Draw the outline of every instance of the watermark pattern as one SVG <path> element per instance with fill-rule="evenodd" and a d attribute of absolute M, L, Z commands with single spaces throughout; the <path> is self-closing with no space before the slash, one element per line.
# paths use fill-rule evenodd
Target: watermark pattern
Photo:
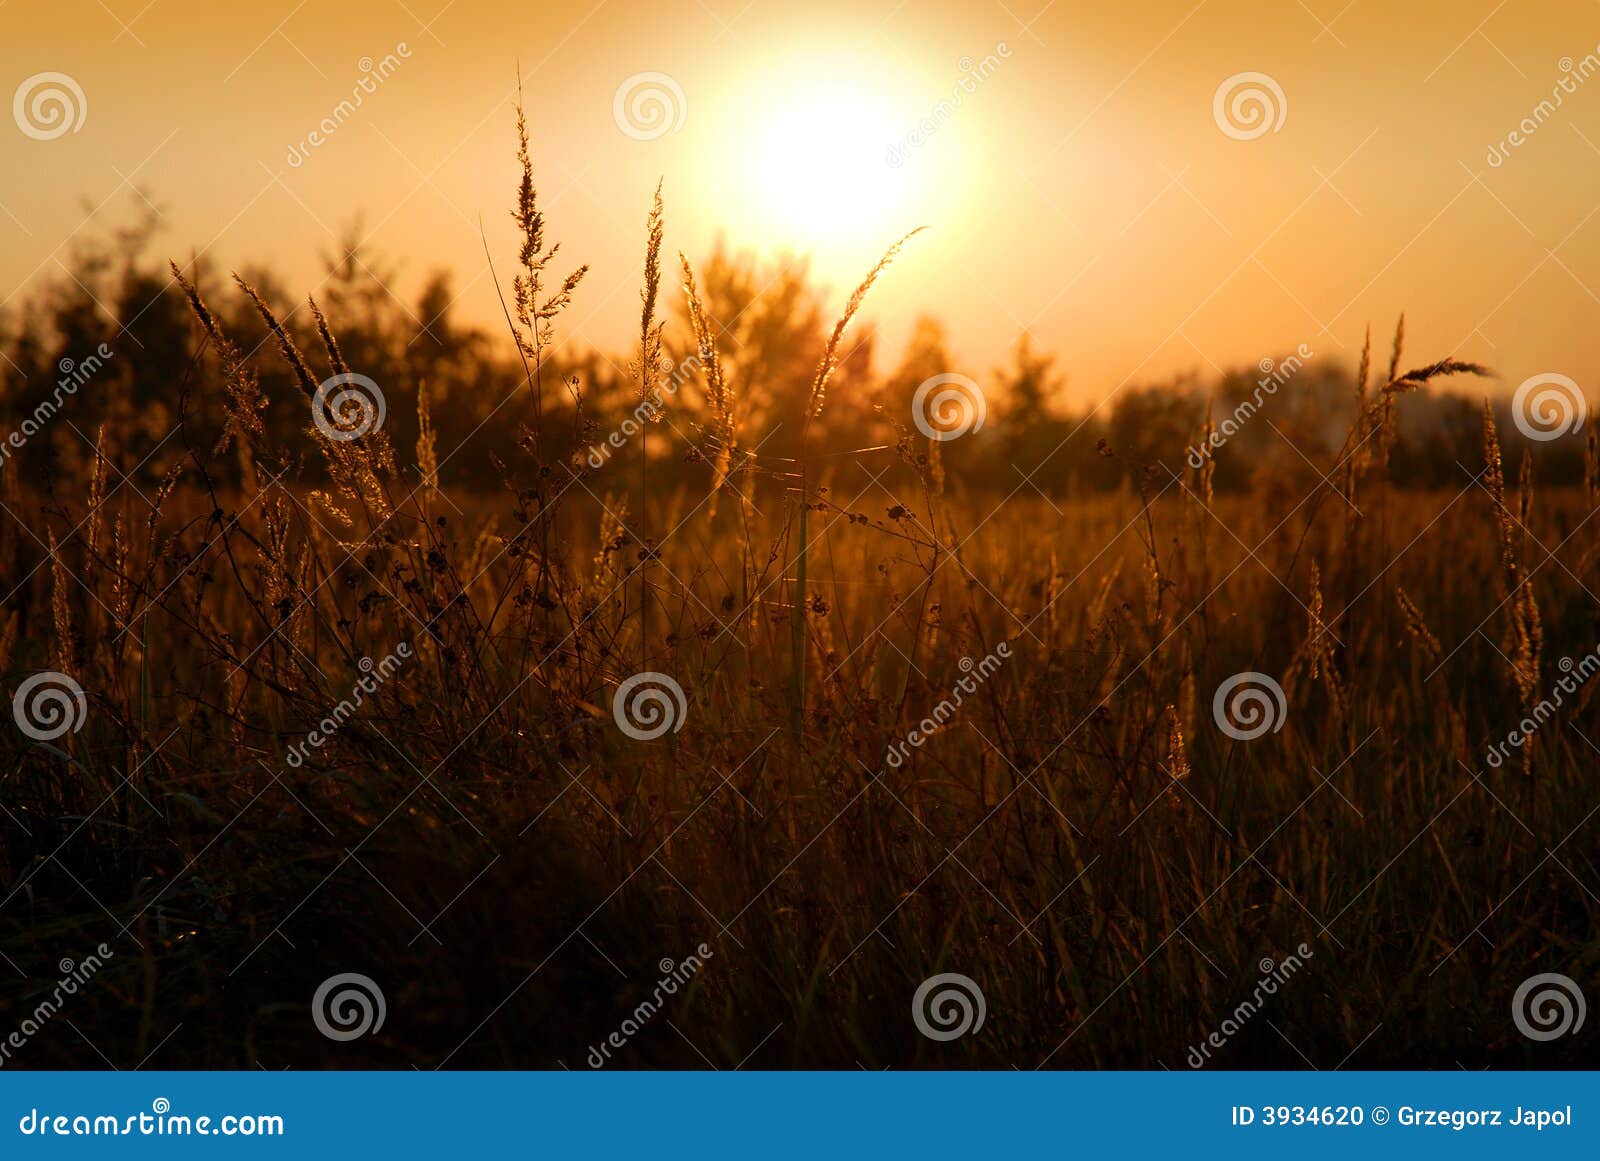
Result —
<path fill-rule="evenodd" d="M 1258 965 L 1261 976 L 1251 995 L 1232 1010 L 1219 1026 L 1197 1045 L 1189 1047 L 1186 1061 L 1193 1070 L 1204 1067 L 1213 1051 L 1221 1049 L 1262 1007 L 1264 998 L 1272 995 L 1304 966 L 1304 961 L 1314 957 L 1308 944 L 1301 942 L 1295 951 L 1276 963 L 1269 957 L 1264 957 Z"/>
<path fill-rule="evenodd" d="M 1190 446 L 1186 458 L 1190 467 L 1198 471 L 1210 457 L 1240 430 L 1262 407 L 1266 398 L 1276 395 L 1277 391 L 1300 371 L 1314 355 L 1308 344 L 1302 343 L 1292 354 L 1277 362 L 1269 358 L 1263 358 L 1258 365 L 1261 375 L 1251 397 L 1240 402 L 1234 409 L 1210 434 L 1205 443 Z"/>
<path fill-rule="evenodd" d="M 1574 380 L 1563 374 L 1548 372 L 1531 376 L 1520 384 L 1513 397 L 1513 422 L 1523 436 L 1536 442 L 1548 442 L 1581 430 L 1587 415 L 1587 403 L 1583 391 Z"/>
<path fill-rule="evenodd" d="M 1578 984 L 1571 978 L 1561 973 L 1541 973 L 1530 977 L 1521 983 L 1514 994 L 1512 1002 L 1512 1018 L 1519 1032 L 1530 1040 L 1545 1042 L 1580 1032 L 1586 1016 L 1586 1000 Z"/>
<path fill-rule="evenodd" d="M 312 999 L 312 1019 L 318 1030 L 328 1039 L 344 1042 L 380 1032 L 386 1017 L 386 1002 L 382 990 L 372 978 L 360 973 L 348 972 L 331 976 L 320 984 Z"/>
<path fill-rule="evenodd" d="M 53 741 L 69 733 L 76 733 L 82 728 L 87 714 L 87 697 L 81 685 L 69 675 L 55 671 L 44 671 L 28 677 L 18 688 L 13 699 L 14 719 L 19 730 L 31 739 L 44 742 Z"/>
<path fill-rule="evenodd" d="M 921 147 L 946 123 L 951 119 L 967 97 L 975 93 L 980 85 L 992 77 L 1003 62 L 1011 56 L 1010 46 L 1003 41 L 996 44 L 993 51 L 978 61 L 969 56 L 963 56 L 957 63 L 962 76 L 952 87 L 949 96 L 939 101 L 918 123 L 909 133 L 888 147 L 885 158 L 886 164 L 893 168 L 901 168 L 912 150 Z"/>
<path fill-rule="evenodd" d="M 622 1049 L 661 1009 L 667 997 L 675 996 L 705 964 L 714 955 L 708 945 L 702 941 L 693 952 L 677 963 L 665 957 L 658 963 L 658 969 L 662 974 L 651 996 L 640 1003 L 621 1023 L 619 1027 L 597 1046 L 590 1046 L 586 1061 L 593 1070 L 603 1068 L 609 1060 L 613 1051 Z"/>
<path fill-rule="evenodd" d="M 660 72 L 641 72 L 628 77 L 616 89 L 613 101 L 613 117 L 617 127 L 627 136 L 636 141 L 651 141 L 680 130 L 686 120 L 687 102 L 683 89 L 672 76 Z"/>
<path fill-rule="evenodd" d="M 929 378 L 919 385 L 914 394 L 911 405 L 913 423 L 925 437 L 940 442 L 952 440 L 981 429 L 986 418 L 986 400 L 980 385 L 968 376 L 957 373 L 944 373 Z"/>
<path fill-rule="evenodd" d="M 1552 86 L 1550 97 L 1540 100 L 1509 134 L 1488 146 L 1487 163 L 1492 168 L 1499 168 L 1510 158 L 1512 150 L 1520 148 L 1547 122 L 1564 103 L 1564 97 L 1575 93 L 1580 85 L 1600 70 L 1600 45 L 1577 63 L 1569 56 L 1562 57 L 1557 63 L 1562 77 Z"/>
<path fill-rule="evenodd" d="M 369 377 L 358 373 L 347 372 L 330 377 L 319 384 L 312 399 L 312 418 L 317 430 L 328 439 L 340 442 L 353 441 L 381 428 L 386 416 L 386 400 L 379 386 Z"/>
<path fill-rule="evenodd" d="M 18 428 L 9 433 L 0 445 L 0 468 L 4 467 L 14 453 L 21 450 L 31 438 L 42 430 L 63 406 L 67 397 L 75 396 L 79 389 L 101 370 L 114 355 L 113 348 L 102 342 L 95 350 L 81 360 L 64 357 L 58 363 L 59 377 L 50 397 L 39 403 Z"/>
<path fill-rule="evenodd" d="M 15 124 L 29 138 L 42 141 L 53 140 L 80 131 L 87 117 L 87 98 L 82 88 L 72 76 L 60 72 L 48 71 L 35 74 L 23 80 L 14 92 L 13 111 Z"/>
<path fill-rule="evenodd" d="M 1562 657 L 1557 665 L 1565 675 L 1557 681 L 1550 695 L 1543 697 L 1504 739 L 1489 748 L 1485 760 L 1491 768 L 1500 768 L 1513 750 L 1522 748 L 1564 703 L 1566 696 L 1576 693 L 1581 686 L 1600 671 L 1600 647 L 1593 652 L 1583 655 L 1576 663 L 1569 657 Z"/>
<path fill-rule="evenodd" d="M 72 996 L 114 955 L 108 945 L 102 941 L 94 951 L 75 964 L 71 958 L 63 958 L 57 966 L 61 976 L 49 997 L 40 1001 L 0 1045 L 0 1068 L 6 1064 L 13 1052 L 22 1049 L 33 1036 L 62 1008 L 63 996 Z"/>
<path fill-rule="evenodd" d="M 960 973 L 940 973 L 926 979 L 917 988 L 911 1003 L 912 1018 L 919 1032 L 934 1041 L 947 1042 L 980 1031 L 986 1017 L 986 1000 L 981 988 L 972 978 Z"/>
<path fill-rule="evenodd" d="M 1224 79 L 1213 94 L 1213 117 L 1218 128 L 1229 138 L 1239 141 L 1251 141 L 1281 130 L 1287 115 L 1287 99 L 1279 83 L 1268 74 L 1246 70 Z"/>
<path fill-rule="evenodd" d="M 1246 671 L 1231 676 L 1218 686 L 1213 699 L 1213 716 L 1218 727 L 1228 736 L 1241 741 L 1255 740 L 1268 732 L 1278 732 L 1285 722 L 1287 709 L 1285 695 L 1279 683 L 1269 675 L 1254 671 Z"/>
<path fill-rule="evenodd" d="M 303 740 L 291 746 L 286 757 L 287 765 L 299 769 L 313 749 L 319 749 L 353 717 L 368 695 L 372 694 L 398 670 L 402 660 L 408 660 L 414 655 L 409 642 L 401 642 L 392 653 L 376 663 L 365 657 L 357 663 L 363 674 L 352 687 L 349 696 L 340 700 L 314 730 L 310 731 Z"/>
<path fill-rule="evenodd" d="M 919 748 L 934 734 L 954 718 L 966 695 L 974 694 L 981 683 L 999 669 L 1003 661 L 1010 659 L 1011 653 L 1009 642 L 1000 642 L 995 649 L 976 664 L 968 657 L 962 657 L 957 666 L 967 675 L 960 679 L 947 697 L 942 699 L 926 717 L 902 739 L 890 747 L 886 755 L 886 763 L 893 768 L 900 767 L 913 748 Z"/>
<path fill-rule="evenodd" d="M 675 365 L 665 360 L 662 370 L 670 376 L 652 391 L 604 441 L 591 446 L 586 458 L 591 468 L 597 470 L 604 466 L 615 452 L 622 449 L 647 423 L 657 421 L 664 408 L 665 397 L 675 396 L 683 383 L 702 366 L 698 356 L 692 355 Z"/>
<path fill-rule="evenodd" d="M 687 708 L 686 696 L 680 684 L 669 675 L 654 671 L 645 671 L 628 677 L 618 685 L 613 698 L 613 717 L 619 729 L 630 738 L 642 741 L 656 740 L 669 732 L 680 732 L 686 718 Z"/>
<path fill-rule="evenodd" d="M 366 97 L 375 93 L 380 85 L 398 71 L 401 61 L 411 58 L 411 51 L 404 41 L 397 43 L 395 49 L 376 62 L 369 56 L 362 56 L 356 64 L 362 76 L 352 87 L 350 96 L 341 100 L 302 140 L 289 146 L 287 156 L 288 165 L 298 169 L 309 158 L 311 150 L 323 144 L 345 124 L 363 104 Z"/>

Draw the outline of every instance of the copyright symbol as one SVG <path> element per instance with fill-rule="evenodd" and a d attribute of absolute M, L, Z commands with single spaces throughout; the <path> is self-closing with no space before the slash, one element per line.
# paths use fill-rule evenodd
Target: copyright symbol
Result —
<path fill-rule="evenodd" d="M 1389 1113 L 1388 1109 L 1382 1106 L 1374 1106 L 1371 1113 L 1372 1122 L 1377 1125 L 1381 1125 L 1386 1124 L 1389 1118 Z"/>

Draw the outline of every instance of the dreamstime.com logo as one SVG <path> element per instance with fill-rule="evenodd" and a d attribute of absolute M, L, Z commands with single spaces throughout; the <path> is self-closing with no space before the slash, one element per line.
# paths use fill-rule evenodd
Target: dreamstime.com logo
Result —
<path fill-rule="evenodd" d="M 925 718 L 902 739 L 892 744 L 886 754 L 886 762 L 890 767 L 899 768 L 913 749 L 920 747 L 955 717 L 966 697 L 976 693 L 981 683 L 998 671 L 1004 661 L 1011 658 L 1010 643 L 1002 641 L 995 650 L 975 663 L 968 657 L 961 657 L 958 667 L 964 675 L 951 690 L 950 695 L 942 699 Z"/>
<path fill-rule="evenodd" d="M 1486 762 L 1491 768 L 1499 769 L 1511 755 L 1513 750 L 1522 748 L 1566 703 L 1566 698 L 1577 693 L 1582 686 L 1600 672 L 1600 646 L 1575 661 L 1569 657 L 1562 657 L 1557 664 L 1564 676 L 1557 680 L 1549 693 L 1532 706 L 1527 715 L 1508 734 L 1505 739 L 1491 746 L 1486 753 Z"/>
<path fill-rule="evenodd" d="M 63 356 L 56 365 L 60 375 L 50 396 L 40 402 L 0 444 L 0 467 L 4 467 L 14 454 L 24 448 L 30 439 L 41 432 L 64 406 L 68 398 L 73 397 L 114 357 L 115 351 L 107 344 L 103 342 L 81 360 Z"/>
<path fill-rule="evenodd" d="M 349 1041 L 381 1031 L 386 1015 L 386 1002 L 382 990 L 372 978 L 360 973 L 349 972 L 331 976 L 318 987 L 312 999 L 312 1019 L 318 1030 L 327 1038 L 337 1041 Z"/>
<path fill-rule="evenodd" d="M 34 741 L 48 742 L 79 731 L 84 723 L 88 706 L 85 692 L 79 683 L 69 675 L 54 671 L 44 671 L 27 678 L 18 688 L 13 699 L 14 719 L 19 730 Z"/>
<path fill-rule="evenodd" d="M 306 737 L 289 748 L 286 758 L 287 765 L 299 769 L 314 749 L 320 749 L 356 714 L 368 696 L 375 694 L 380 686 L 389 680 L 400 667 L 402 662 L 414 658 L 414 653 L 408 641 L 398 643 L 394 651 L 375 663 L 368 657 L 361 658 L 357 665 L 362 675 L 352 686 L 349 696 L 342 698 Z"/>
<path fill-rule="evenodd" d="M 1563 374 L 1548 372 L 1531 376 L 1520 384 L 1513 397 L 1513 421 L 1519 432 L 1528 439 L 1539 442 L 1546 442 L 1580 431 L 1587 417 L 1587 404 L 1583 391 L 1574 380 Z"/>
<path fill-rule="evenodd" d="M 404 41 L 397 43 L 395 51 L 375 62 L 371 56 L 362 56 L 356 66 L 363 76 L 352 86 L 350 97 L 343 99 L 300 142 L 289 145 L 286 162 L 293 168 L 300 168 L 309 157 L 311 150 L 323 144 L 347 122 L 364 103 L 365 97 L 376 93 L 379 86 L 398 71 L 401 61 L 410 58 L 412 52 Z"/>
<path fill-rule="evenodd" d="M 1586 1003 L 1582 991 L 1572 978 L 1560 973 L 1543 973 L 1529 977 L 1517 988 L 1512 1001 L 1512 1018 L 1519 1032 L 1531 1040 L 1544 1042 L 1579 1033 L 1586 1016 Z"/>
<path fill-rule="evenodd" d="M 913 1022 L 923 1035 L 935 1041 L 947 1042 L 981 1030 L 986 1014 L 986 1002 L 982 990 L 974 980 L 960 973 L 939 973 L 923 981 L 914 994 L 911 1007 Z"/>
<path fill-rule="evenodd" d="M 171 1101 L 164 1097 L 157 1097 L 151 1104 L 151 1111 L 132 1114 L 125 1117 L 106 1115 L 56 1115 L 34 1108 L 20 1118 L 17 1129 L 24 1135 L 51 1136 L 283 1136 L 286 1131 L 282 1115 L 230 1114 L 220 1116 L 176 1114 L 171 1112 Z"/>
<path fill-rule="evenodd" d="M 657 965 L 661 975 L 651 996 L 643 1000 L 600 1045 L 590 1047 L 586 1061 L 592 1069 L 600 1069 L 609 1061 L 613 1051 L 622 1049 L 663 1007 L 668 997 L 675 996 L 681 988 L 687 988 L 691 979 L 705 966 L 705 962 L 714 956 L 707 943 L 701 942 L 692 953 L 676 964 L 670 957 L 663 957 Z"/>
<path fill-rule="evenodd" d="M 1276 962 L 1270 957 L 1263 957 L 1257 965 L 1261 974 L 1252 993 L 1227 1014 L 1216 1029 L 1210 1032 L 1199 1044 L 1190 1047 L 1186 1061 L 1192 1069 L 1202 1068 L 1210 1059 L 1214 1051 L 1222 1049 L 1263 1006 L 1266 999 L 1272 996 L 1314 956 L 1308 944 L 1301 942 L 1295 951 Z"/>
<path fill-rule="evenodd" d="M 340 442 L 346 442 L 361 438 L 381 428 L 386 417 L 386 402 L 383 392 L 371 378 L 361 374 L 347 372 L 327 378 L 317 387 L 312 400 L 312 417 L 317 430 L 328 439 Z"/>
<path fill-rule="evenodd" d="M 670 359 L 662 361 L 660 371 L 670 377 L 652 389 L 648 397 L 641 402 L 605 440 L 592 446 L 586 457 L 590 467 L 597 471 L 607 463 L 615 451 L 620 450 L 649 423 L 660 419 L 664 411 L 665 397 L 675 396 L 684 382 L 703 366 L 697 355 L 691 355 L 675 365 Z"/>
<path fill-rule="evenodd" d="M 613 717 L 619 729 L 630 738 L 641 741 L 655 740 L 670 732 L 680 732 L 686 718 L 687 708 L 686 696 L 680 684 L 669 675 L 654 671 L 646 671 L 630 676 L 619 684 L 613 697 Z"/>
<path fill-rule="evenodd" d="M 1213 698 L 1213 717 L 1220 730 L 1236 740 L 1249 741 L 1281 729 L 1286 719 L 1287 708 L 1285 695 L 1279 683 L 1269 675 L 1253 671 L 1245 671 L 1228 678 L 1219 685 Z"/>
<path fill-rule="evenodd" d="M 958 373 L 944 373 L 928 378 L 915 390 L 911 406 L 913 422 L 919 432 L 929 439 L 942 442 L 956 439 L 981 429 L 986 418 L 986 403 L 983 391 L 974 379 Z"/>
<path fill-rule="evenodd" d="M 687 103 L 683 89 L 673 77 L 661 72 L 641 72 L 626 78 L 615 91 L 613 102 L 613 117 L 618 128 L 627 136 L 638 141 L 652 141 L 681 129 L 686 119 Z"/>
<path fill-rule="evenodd" d="M 1600 45 L 1594 50 L 1575 63 L 1571 56 L 1563 56 L 1557 63 L 1562 76 L 1551 88 L 1549 98 L 1541 99 L 1504 138 L 1488 147 L 1487 162 L 1491 168 L 1499 168 L 1510 158 L 1512 150 L 1519 148 L 1553 117 L 1557 109 L 1563 106 L 1565 97 L 1576 93 L 1580 85 L 1600 71 Z"/>
<path fill-rule="evenodd" d="M 885 158 L 886 164 L 894 169 L 904 165 L 910 151 L 923 145 L 947 122 L 952 118 L 962 105 L 965 97 L 976 93 L 979 86 L 995 74 L 1003 61 L 1011 56 L 1010 46 L 1003 41 L 997 43 L 993 51 L 977 62 L 970 56 L 962 56 L 957 63 L 962 76 L 951 88 L 949 97 L 938 102 L 909 133 L 888 147 Z"/>
<path fill-rule="evenodd" d="M 1203 467 L 1206 459 L 1223 446 L 1261 409 L 1267 397 L 1275 396 L 1279 389 L 1304 367 L 1306 362 L 1315 356 L 1308 344 L 1302 343 L 1292 354 L 1277 362 L 1270 358 L 1262 358 L 1258 365 L 1261 375 L 1251 397 L 1243 400 L 1211 432 L 1206 443 L 1191 446 L 1185 456 L 1191 468 L 1197 471 Z"/>
<path fill-rule="evenodd" d="M 58 965 L 60 977 L 52 992 L 41 997 L 33 1009 L 25 1014 L 17 1029 L 11 1032 L 0 1045 L 0 1067 L 9 1062 L 13 1052 L 24 1048 L 31 1038 L 62 1009 L 65 997 L 74 996 L 114 954 L 109 946 L 102 941 L 94 951 L 75 964 L 71 958 L 63 958 Z M 27 1002 L 34 1003 L 31 997 Z"/>
<path fill-rule="evenodd" d="M 1274 78 L 1264 73 L 1249 71 L 1235 74 L 1223 80 L 1214 93 L 1213 116 L 1217 127 L 1229 138 L 1239 141 L 1251 141 L 1281 130 L 1287 115 L 1287 99 L 1281 87 Z"/>
<path fill-rule="evenodd" d="M 42 141 L 52 140 L 81 130 L 87 115 L 87 97 L 78 82 L 68 74 L 57 72 L 41 72 L 24 79 L 14 92 L 13 113 L 16 125 L 27 137 Z"/>

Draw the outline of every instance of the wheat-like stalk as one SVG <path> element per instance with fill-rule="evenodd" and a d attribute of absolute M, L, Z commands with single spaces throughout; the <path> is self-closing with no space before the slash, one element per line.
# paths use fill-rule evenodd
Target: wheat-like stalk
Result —
<path fill-rule="evenodd" d="M 807 421 L 820 415 L 826 398 L 827 387 L 838 365 L 838 350 L 844 334 L 872 287 L 896 257 L 907 241 L 926 227 L 918 227 L 905 235 L 890 247 L 851 294 L 828 339 L 810 388 L 806 413 Z"/>

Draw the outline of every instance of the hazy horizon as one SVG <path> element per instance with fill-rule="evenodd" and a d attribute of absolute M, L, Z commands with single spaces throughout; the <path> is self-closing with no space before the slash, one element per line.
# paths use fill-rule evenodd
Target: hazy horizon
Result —
<path fill-rule="evenodd" d="M 550 237 L 591 267 L 562 341 L 615 353 L 633 342 L 645 216 L 657 179 L 664 181 L 668 249 L 703 259 L 720 235 L 732 250 L 807 255 L 836 305 L 889 243 L 914 226 L 928 226 L 877 290 L 868 312 L 884 363 L 897 359 L 918 313 L 940 317 L 963 370 L 979 376 L 1004 363 L 1021 332 L 1060 357 L 1074 404 L 1105 399 L 1122 385 L 1251 364 L 1306 344 L 1319 357 L 1353 362 L 1367 322 L 1384 339 L 1403 310 L 1413 346 L 1493 366 L 1506 387 L 1539 372 L 1584 378 L 1599 350 L 1585 316 L 1600 300 L 1583 272 L 1600 254 L 1600 227 L 1581 190 L 1600 160 L 1600 90 L 1580 68 L 1600 38 L 1594 5 L 1555 3 L 1533 16 L 1490 4 L 1156 4 L 1121 13 L 1047 5 L 841 4 L 800 15 L 774 4 L 667 3 L 642 12 L 608 1 L 517 11 L 475 2 L 273 6 L 227 24 L 187 0 L 119 4 L 92 2 L 0 8 L 5 82 L 13 92 L 43 70 L 70 75 L 83 91 L 82 124 L 53 140 L 4 133 L 0 268 L 8 307 L 61 267 L 75 238 L 94 233 L 83 200 L 110 226 L 147 192 L 163 213 L 155 252 L 182 260 L 197 249 L 222 268 L 269 264 L 298 296 L 318 289 L 321 255 L 358 218 L 374 251 L 401 263 L 392 291 L 409 309 L 433 268 L 454 270 L 458 316 L 498 334 L 500 317 L 479 234 L 508 263 L 516 243 L 505 205 L 517 175 L 511 145 L 519 63 Z M 1276 131 L 1227 134 L 1214 115 L 1219 85 L 1241 73 L 1262 73 L 1279 88 Z M 625 95 L 641 88 L 663 95 L 667 125 L 624 131 Z M 1537 118 L 1521 145 L 1504 144 L 1523 118 Z M 1560 108 L 1536 110 L 1570 76 Z M 335 113 L 368 77 L 359 108 Z M 336 125 L 318 145 L 307 139 L 328 118 Z"/>

